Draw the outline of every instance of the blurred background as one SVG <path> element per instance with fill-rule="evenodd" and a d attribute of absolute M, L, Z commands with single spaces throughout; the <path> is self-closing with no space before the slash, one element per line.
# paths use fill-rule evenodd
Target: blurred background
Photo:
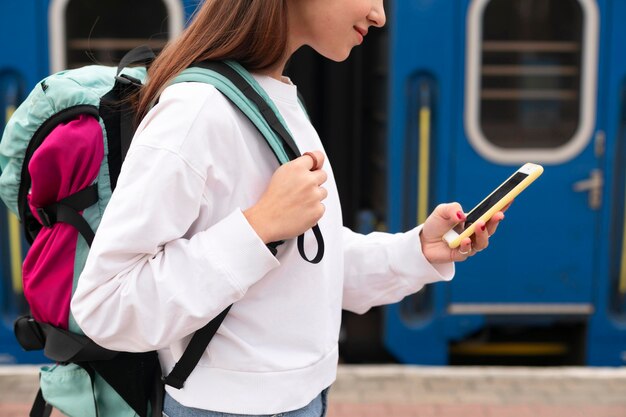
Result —
<path fill-rule="evenodd" d="M 397 363 L 436 365 L 567 365 L 618 366 L 626 364 L 626 24 L 626 0 L 386 0 L 387 27 L 371 31 L 363 46 L 356 48 L 346 63 L 329 62 L 305 47 L 293 57 L 287 72 L 304 96 L 310 114 L 332 162 L 342 200 L 345 225 L 364 233 L 375 231 L 401 232 L 418 225 L 439 202 L 459 201 L 467 211 L 526 161 L 544 165 L 544 175 L 517 199 L 487 251 L 458 266 L 453 282 L 434 284 L 394 305 L 375 308 L 362 316 L 344 313 L 340 349 L 343 363 Z M 159 51 L 168 40 L 181 32 L 200 0 L 0 0 L 0 129 L 34 85 L 50 73 L 90 64 L 115 64 L 127 50 L 144 43 Z M 21 260 L 28 249 L 17 219 L 0 204 L 0 364 L 46 362 L 41 354 L 23 352 L 13 338 L 13 319 L 29 311 L 22 295 Z"/>

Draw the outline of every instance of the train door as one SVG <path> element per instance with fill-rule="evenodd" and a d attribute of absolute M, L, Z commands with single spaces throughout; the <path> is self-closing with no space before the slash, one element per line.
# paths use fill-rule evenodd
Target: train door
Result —
<path fill-rule="evenodd" d="M 603 204 L 602 227 L 602 238 L 599 243 L 599 251 L 601 259 L 595 278 L 594 298 L 596 307 L 591 318 L 587 338 L 587 362 L 592 365 L 623 365 L 626 361 L 626 168 L 626 28 L 623 24 L 626 14 L 626 1 L 615 0 L 608 3 L 604 16 L 606 24 L 602 32 L 601 65 L 603 83 L 600 98 L 604 108 L 601 124 L 606 132 L 606 146 L 603 158 L 604 162 L 606 183 L 603 191 L 607 197 Z"/>
<path fill-rule="evenodd" d="M 451 195 L 469 208 L 524 162 L 535 162 L 545 165 L 544 175 L 516 200 L 487 253 L 458 266 L 458 279 L 450 286 L 449 314 L 587 316 L 593 312 L 593 291 L 597 265 L 603 197 L 605 132 L 598 119 L 599 49 L 599 10 L 603 3 L 592 0 L 475 0 L 468 3 L 466 34 L 464 124 L 459 126 L 449 164 L 453 167 Z"/>
<path fill-rule="evenodd" d="M 414 147 L 420 161 L 430 162 L 427 180 L 420 183 L 424 169 L 415 164 L 417 191 L 413 192 L 414 200 L 433 209 L 435 202 L 460 201 L 467 211 L 526 161 L 544 164 L 545 174 L 516 200 L 487 251 L 458 266 L 456 277 L 450 284 L 438 284 L 388 310 L 385 339 L 390 350 L 403 361 L 419 363 L 446 363 L 456 342 L 475 335 L 486 336 L 479 331 L 494 323 L 498 328 L 559 323 L 575 328 L 583 337 L 587 323 L 594 312 L 602 257 L 600 250 L 604 235 L 601 221 L 607 210 L 605 149 L 607 140 L 603 116 L 605 109 L 599 87 L 605 86 L 605 73 L 598 70 L 602 16 L 609 17 L 606 0 L 469 0 L 451 5 L 438 5 L 432 2 L 395 2 L 394 10 L 396 48 L 403 56 L 391 55 L 391 65 L 399 79 L 391 89 L 391 147 L 407 151 L 412 137 L 430 136 L 430 147 Z M 411 225 L 403 220 L 411 210 L 411 188 L 399 181 L 390 181 L 390 223 L 400 229 Z M 423 101 L 423 95 L 411 94 L 411 77 L 424 73 L 435 87 L 434 100 Z M 434 39 L 440 46 L 437 52 L 417 48 L 422 39 Z M 568 345 L 544 344 L 546 351 L 566 353 Z M 389 161 L 412 173 L 412 165 L 399 158 Z M 434 63 L 406 55 L 430 55 Z M 422 108 L 431 108 L 428 119 L 423 117 Z M 423 135 L 424 126 L 433 126 L 429 135 Z M 393 105 L 401 112 L 394 116 Z"/>
<path fill-rule="evenodd" d="M 0 119 L 2 129 L 7 119 L 34 85 L 50 73 L 69 68 L 92 64 L 115 65 L 125 52 L 140 44 L 147 44 L 157 51 L 163 47 L 167 40 L 179 34 L 195 9 L 200 0 L 136 0 L 130 5 L 127 1 L 113 0 L 98 2 L 87 0 L 47 0 L 34 2 L 1 2 L 0 11 L 0 36 L 4 40 L 0 62 Z M 13 334 L 13 322 L 17 316 L 28 313 L 21 286 L 21 262 L 28 248 L 21 237 L 22 231 L 17 218 L 0 204 L 0 363 L 29 362 L 42 362 L 46 359 L 39 353 L 25 353 L 16 343 Z"/>

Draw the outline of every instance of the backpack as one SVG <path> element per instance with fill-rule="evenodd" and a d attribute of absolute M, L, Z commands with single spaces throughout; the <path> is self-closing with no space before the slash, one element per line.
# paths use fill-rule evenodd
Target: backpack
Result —
<path fill-rule="evenodd" d="M 156 352 L 133 353 L 112 351 L 99 346 L 85 336 L 74 320 L 69 307 L 71 298 L 104 211 L 115 188 L 122 164 L 132 139 L 134 111 L 128 98 L 139 90 L 146 78 L 146 66 L 126 68 L 133 64 L 148 64 L 155 56 L 146 46 L 129 51 L 117 68 L 95 65 L 59 72 L 42 80 L 13 114 L 6 126 L 0 144 L 0 196 L 9 209 L 17 215 L 23 225 L 26 239 L 32 245 L 24 261 L 23 270 L 24 291 L 32 316 L 19 317 L 14 324 L 16 339 L 25 350 L 40 350 L 56 364 L 42 367 L 40 371 L 40 388 L 30 413 L 30 417 L 48 417 L 53 407 L 70 417 L 136 417 L 161 416 L 164 384 L 181 389 L 229 310 L 230 306 L 194 334 L 185 352 L 169 375 L 163 377 Z M 276 107 L 251 75 L 240 65 L 231 61 L 198 63 L 179 74 L 173 82 L 205 82 L 213 85 L 251 121 L 266 141 L 281 164 L 301 155 Z M 317 264 L 323 257 L 324 246 L 319 227 L 312 228 L 318 244 L 317 256 L 309 260 L 304 253 L 303 235 L 298 237 L 298 248 L 302 257 L 309 262 Z M 275 255 L 281 242 L 273 242 L 267 246 Z"/>

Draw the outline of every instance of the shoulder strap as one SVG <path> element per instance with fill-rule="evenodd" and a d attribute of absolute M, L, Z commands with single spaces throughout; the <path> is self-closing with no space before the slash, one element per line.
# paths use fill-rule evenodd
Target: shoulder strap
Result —
<path fill-rule="evenodd" d="M 120 76 L 121 72 L 127 67 L 136 64 L 142 64 L 146 66 L 152 63 L 156 56 L 154 52 L 151 48 L 146 45 L 141 45 L 134 48 L 125 54 L 120 61 L 118 65 L 116 76 Z"/>
<path fill-rule="evenodd" d="M 120 111 L 120 141 L 121 161 L 124 160 L 129 149 L 135 129 L 133 124 L 135 115 L 134 107 L 128 97 L 136 93 L 142 87 L 142 81 L 121 72 L 127 67 L 136 64 L 142 64 L 148 67 L 156 57 L 152 49 L 145 45 L 141 45 L 126 53 L 121 60 L 117 69 L 113 90 L 117 97 L 114 107 L 118 107 L 116 110 Z M 116 177 L 112 183 L 112 189 L 117 182 Z"/>
<path fill-rule="evenodd" d="M 270 105 L 268 101 L 262 98 L 258 99 L 261 107 L 249 99 L 244 92 L 254 94 L 254 88 L 250 89 L 250 84 L 227 64 L 223 62 L 212 62 L 199 63 L 183 71 L 180 75 L 175 78 L 172 83 L 189 82 L 200 82 L 213 85 L 219 91 L 237 108 L 249 119 L 267 142 L 281 165 L 300 155 L 299 151 L 292 140 L 293 147 L 282 144 L 282 138 L 276 134 L 265 117 L 266 114 L 277 113 Z M 292 154 L 286 153 L 288 149 Z"/>
<path fill-rule="evenodd" d="M 196 64 L 198 67 L 208 69 L 216 72 L 226 77 L 243 95 L 247 100 L 255 105 L 262 117 L 268 124 L 276 135 L 280 138 L 283 148 L 286 150 L 290 160 L 302 156 L 300 152 L 277 108 L 269 97 L 257 83 L 240 65 L 233 62 L 206 61 Z"/>
<path fill-rule="evenodd" d="M 45 401 L 41 388 L 39 388 L 37 394 L 30 411 L 29 417 L 50 417 L 52 412 L 52 406 Z"/>
<path fill-rule="evenodd" d="M 219 91 L 248 117 L 268 143 L 281 165 L 301 155 L 286 124 L 271 99 L 249 73 L 240 65 L 232 61 L 205 61 L 183 71 L 173 82 L 204 82 L 215 86 Z M 316 224 L 312 229 L 317 242 L 318 251 L 314 259 L 309 259 L 304 251 L 304 235 L 298 236 L 298 250 L 303 259 L 314 264 L 319 263 L 323 257 L 324 249 L 323 235 Z M 277 244 L 271 244 L 267 247 L 275 253 Z"/>
<path fill-rule="evenodd" d="M 232 306 L 228 307 L 201 329 L 195 332 L 182 356 L 173 369 L 167 376 L 162 379 L 164 383 L 178 389 L 182 388 L 185 382 L 199 361 L 202 355 Z"/>
<path fill-rule="evenodd" d="M 301 155 L 285 123 L 271 100 L 249 74 L 237 64 L 232 62 L 227 63 L 213 61 L 200 63 L 195 66 L 186 70 L 174 80 L 174 83 L 185 82 L 205 82 L 215 86 L 224 96 L 243 112 L 267 141 L 281 165 Z M 187 348 L 168 376 L 163 378 L 164 383 L 178 389 L 182 388 L 185 382 L 199 361 L 202 355 L 232 306 L 232 304 L 223 311 L 203 328 L 195 332 Z M 298 249 L 302 257 L 310 263 L 319 263 L 323 257 L 324 249 L 324 242 L 319 226 L 315 225 L 312 229 L 318 245 L 318 252 L 312 260 L 308 259 L 304 251 L 304 235 L 298 236 Z M 271 251 L 276 255 L 276 246 L 281 242 L 275 242 L 268 245 Z"/>

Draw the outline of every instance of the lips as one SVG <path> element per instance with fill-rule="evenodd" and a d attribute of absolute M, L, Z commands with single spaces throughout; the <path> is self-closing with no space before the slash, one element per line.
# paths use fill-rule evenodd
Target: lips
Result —
<path fill-rule="evenodd" d="M 367 35 L 368 31 L 367 29 L 362 28 L 355 26 L 354 25 L 354 29 L 363 37 L 365 37 Z"/>

